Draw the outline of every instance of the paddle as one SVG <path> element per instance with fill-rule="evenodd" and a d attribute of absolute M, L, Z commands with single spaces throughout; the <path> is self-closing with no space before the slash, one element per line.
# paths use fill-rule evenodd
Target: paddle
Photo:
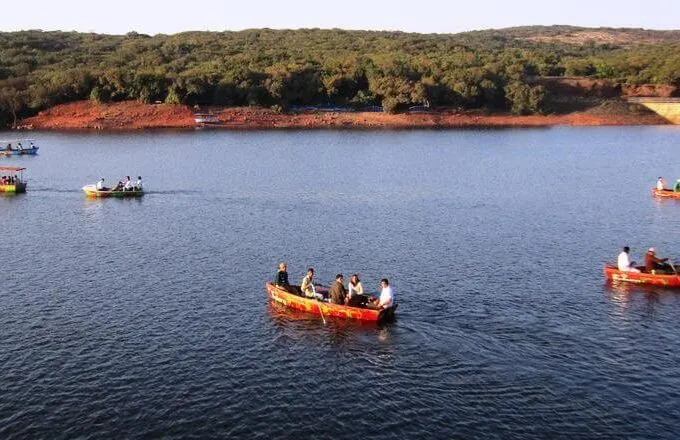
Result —
<path fill-rule="evenodd" d="M 671 267 L 676 275 L 678 275 L 678 273 L 674 265 L 671 260 L 668 260 L 668 263 Z"/>
<path fill-rule="evenodd" d="M 322 318 L 324 325 L 326 325 L 326 321 L 319 303 L 317 301 L 317 305 L 319 309 L 320 314 Z"/>
<path fill-rule="evenodd" d="M 318 297 L 316 293 L 315 285 L 312 281 L 311 283 L 311 287 L 313 296 L 314 299 L 315 297 L 318 301 Z M 323 321 L 324 325 L 326 325 L 326 321 L 319 303 L 317 301 L 317 306 L 318 308 Z"/>

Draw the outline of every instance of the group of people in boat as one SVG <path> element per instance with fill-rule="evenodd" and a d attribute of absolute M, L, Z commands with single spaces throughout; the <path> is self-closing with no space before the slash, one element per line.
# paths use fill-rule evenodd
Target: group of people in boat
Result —
<path fill-rule="evenodd" d="M 644 267 L 638 267 L 635 261 L 630 261 L 630 250 L 629 246 L 625 246 L 622 251 L 618 256 L 617 261 L 617 267 L 619 271 L 626 272 L 640 273 L 643 272 L 653 274 L 675 274 L 676 271 L 673 265 L 669 262 L 669 258 L 659 258 L 656 254 L 655 248 L 649 248 L 644 257 Z"/>
<path fill-rule="evenodd" d="M 2 176 L 0 179 L 0 184 L 7 185 L 13 185 L 19 182 L 20 182 L 17 176 L 16 175 L 12 176 L 11 175 L 9 176 Z"/>
<path fill-rule="evenodd" d="M 138 175 L 137 181 L 134 183 L 131 181 L 130 176 L 126 176 L 123 180 L 119 181 L 115 187 L 111 188 L 106 187 L 104 183 L 106 179 L 100 178 L 96 185 L 96 189 L 99 191 L 142 191 L 143 189 L 142 177 Z"/>
<path fill-rule="evenodd" d="M 666 188 L 666 183 L 662 176 L 660 176 L 657 181 L 656 185 L 656 189 L 660 191 L 667 190 L 671 190 Z M 677 179 L 672 191 L 676 192 L 680 192 L 680 179 Z"/>
<path fill-rule="evenodd" d="M 14 151 L 18 151 L 20 152 L 25 151 L 29 152 L 37 148 L 33 143 L 32 141 L 29 141 L 30 145 L 28 148 L 24 147 L 21 142 L 16 142 L 16 148 L 12 148 L 12 143 L 7 143 L 4 148 L 3 147 L 1 151 L 11 152 Z"/>
<path fill-rule="evenodd" d="M 308 269 L 300 284 L 299 290 L 289 284 L 287 269 L 287 263 L 281 262 L 275 278 L 274 284 L 290 293 L 297 294 L 308 298 L 340 305 L 345 305 L 354 307 L 379 309 L 387 309 L 395 305 L 395 298 L 393 290 L 389 283 L 388 279 L 384 278 L 380 281 L 381 290 L 379 298 L 372 297 L 364 294 L 364 290 L 359 277 L 357 274 L 351 275 L 347 287 L 345 287 L 343 274 L 337 274 L 329 290 L 317 291 L 314 282 L 314 276 L 315 272 L 313 268 Z"/>

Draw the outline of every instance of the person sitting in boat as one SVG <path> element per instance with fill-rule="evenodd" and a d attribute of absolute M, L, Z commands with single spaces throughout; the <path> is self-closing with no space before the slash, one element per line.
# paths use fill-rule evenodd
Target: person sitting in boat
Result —
<path fill-rule="evenodd" d="M 130 176 L 126 176 L 125 180 L 123 184 L 123 190 L 126 191 L 131 191 L 135 188 L 133 188 L 133 184 L 131 181 Z"/>
<path fill-rule="evenodd" d="M 279 265 L 279 269 L 276 275 L 275 280 L 275 285 L 278 287 L 283 287 L 284 289 L 288 289 L 289 285 L 287 269 L 287 266 L 285 262 L 281 262 Z"/>
<path fill-rule="evenodd" d="M 98 180 L 96 186 L 95 184 L 95 188 L 98 190 L 96 191 L 107 191 L 105 190 L 109 189 L 104 186 L 104 179 L 103 177 Z"/>
<path fill-rule="evenodd" d="M 7 176 L 2 176 L 1 180 L 0 181 L 3 184 L 7 184 Z"/>
<path fill-rule="evenodd" d="M 136 182 L 134 185 L 134 190 L 138 191 L 142 191 L 143 190 L 142 177 L 140 176 L 139 175 Z"/>
<path fill-rule="evenodd" d="M 368 297 L 363 294 L 363 287 L 359 278 L 357 274 L 352 274 L 349 281 L 348 286 L 348 305 L 358 307 L 366 305 Z"/>
<path fill-rule="evenodd" d="M 381 289 L 381 293 L 379 299 L 372 298 L 372 304 L 370 304 L 372 308 L 381 309 L 387 309 L 393 307 L 395 303 L 395 299 L 393 290 L 389 284 L 389 280 L 385 278 L 380 280 Z"/>
<path fill-rule="evenodd" d="M 306 275 L 303 279 L 301 283 L 301 290 L 303 295 L 308 298 L 315 298 L 319 300 L 323 300 L 324 298 L 323 294 L 316 292 L 313 282 L 314 274 L 314 268 L 309 268 Z"/>
<path fill-rule="evenodd" d="M 672 269 L 668 263 L 667 265 L 668 258 L 658 258 L 655 253 L 655 248 L 650 248 L 645 255 L 645 269 L 647 273 L 663 273 L 670 272 Z"/>
<path fill-rule="evenodd" d="M 339 304 L 343 305 L 346 304 L 347 298 L 347 291 L 344 286 L 344 278 L 342 274 L 337 274 L 335 280 L 330 288 L 329 293 L 330 301 L 335 304 Z"/>
<path fill-rule="evenodd" d="M 660 191 L 664 190 L 665 188 L 665 182 L 662 176 L 660 176 L 657 181 L 656 185 L 656 189 Z"/>
<path fill-rule="evenodd" d="M 112 190 L 113 191 L 122 191 L 123 187 L 124 187 L 124 183 L 123 181 L 119 181 L 116 185 Z"/>
<path fill-rule="evenodd" d="M 624 272 L 634 272 L 638 273 L 641 271 L 635 267 L 635 262 L 629 260 L 629 256 L 630 248 L 626 245 L 618 256 L 617 262 L 618 270 Z"/>
<path fill-rule="evenodd" d="M 674 187 L 674 191 L 676 192 L 680 192 L 680 179 L 677 179 Z"/>

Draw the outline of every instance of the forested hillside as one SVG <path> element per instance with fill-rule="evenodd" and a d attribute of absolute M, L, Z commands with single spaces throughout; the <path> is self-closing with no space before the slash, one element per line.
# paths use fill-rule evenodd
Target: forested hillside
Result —
<path fill-rule="evenodd" d="M 190 32 L 172 35 L 149 36 L 135 33 L 120 36 L 64 32 L 26 31 L 0 34 L 0 124 L 11 125 L 16 119 L 60 103 L 86 99 L 102 102 L 129 100 L 197 105 L 243 106 L 268 106 L 284 111 L 294 105 L 333 105 L 362 107 L 381 104 L 388 113 L 415 105 L 508 110 L 518 114 L 544 112 L 548 92 L 536 77 L 574 76 L 608 79 L 627 84 L 667 84 L 680 86 L 680 32 L 631 29 L 597 29 L 554 26 L 550 27 L 528 27 L 462 33 L 454 35 L 308 29 L 300 30 L 255 29 L 236 32 Z"/>

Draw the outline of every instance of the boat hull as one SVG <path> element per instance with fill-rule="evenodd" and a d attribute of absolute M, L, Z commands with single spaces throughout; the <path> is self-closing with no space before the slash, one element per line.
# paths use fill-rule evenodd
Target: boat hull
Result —
<path fill-rule="evenodd" d="M 363 321 L 383 321 L 394 317 L 394 309 L 379 310 L 341 305 L 324 302 L 304 297 L 288 292 L 281 288 L 274 285 L 270 282 L 266 282 L 266 287 L 269 297 L 274 301 L 290 308 L 307 312 L 313 314 L 328 317 L 362 320 Z"/>
<path fill-rule="evenodd" d="M 26 191 L 26 184 L 24 183 L 19 183 L 15 184 L 0 184 L 0 192 L 9 193 L 25 193 Z"/>
<path fill-rule="evenodd" d="M 672 274 L 663 274 L 628 272 L 620 271 L 614 266 L 607 263 L 604 267 L 604 274 L 609 282 L 623 282 L 637 284 L 648 285 L 671 288 L 680 288 L 680 275 Z"/>
<path fill-rule="evenodd" d="M 38 153 L 39 147 L 34 147 L 36 148 L 17 149 L 5 150 L 0 151 L 0 155 L 6 156 L 19 155 L 35 155 Z"/>
<path fill-rule="evenodd" d="M 85 185 L 82 189 L 87 197 L 96 198 L 119 197 L 117 198 L 130 197 L 140 197 L 144 195 L 144 191 L 135 190 L 131 191 L 122 191 L 108 190 L 104 191 L 96 189 L 95 185 Z"/>
<path fill-rule="evenodd" d="M 660 190 L 654 188 L 651 190 L 653 196 L 658 198 L 671 199 L 676 199 L 680 200 L 680 192 L 676 192 L 670 189 L 666 189 Z"/>

